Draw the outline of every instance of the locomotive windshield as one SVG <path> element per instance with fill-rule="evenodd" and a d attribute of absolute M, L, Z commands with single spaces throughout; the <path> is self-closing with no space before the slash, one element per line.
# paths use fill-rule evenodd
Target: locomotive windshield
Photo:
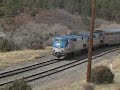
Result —
<path fill-rule="evenodd" d="M 66 39 L 54 39 L 53 46 L 53 47 L 60 48 L 65 48 L 68 44 L 68 40 Z"/>

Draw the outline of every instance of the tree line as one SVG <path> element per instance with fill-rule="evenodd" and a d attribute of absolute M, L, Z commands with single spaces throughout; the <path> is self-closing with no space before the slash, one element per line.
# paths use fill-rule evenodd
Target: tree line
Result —
<path fill-rule="evenodd" d="M 31 14 L 33 17 L 39 10 L 43 9 L 41 10 L 53 10 L 57 8 L 64 9 L 69 12 L 75 14 L 73 13 L 77 13 L 79 14 L 87 17 L 91 15 L 91 0 L 1 0 L 0 3 L 0 17 L 5 16 L 13 16 L 19 14 L 17 13 L 25 12 L 26 9 L 27 11 L 27 13 Z M 96 17 L 103 18 L 107 20 L 120 22 L 120 1 L 118 0 L 96 0 Z"/>

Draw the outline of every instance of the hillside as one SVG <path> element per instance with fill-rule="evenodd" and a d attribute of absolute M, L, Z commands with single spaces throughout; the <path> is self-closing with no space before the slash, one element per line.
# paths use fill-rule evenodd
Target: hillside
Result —
<path fill-rule="evenodd" d="M 84 18 L 83 18 L 78 15 L 73 15 L 63 10 L 58 9 L 54 11 L 41 11 L 34 17 L 31 16 L 26 14 L 27 13 L 22 13 L 13 18 L 11 18 L 7 20 L 5 19 L 1 19 L 1 25 L 3 29 L 3 32 L 7 34 L 8 38 L 11 38 L 19 48 L 27 48 L 32 47 L 27 43 L 33 43 L 33 42 L 37 44 L 42 44 L 46 42 L 44 41 L 48 41 L 47 44 L 50 45 L 51 41 L 51 37 L 58 35 L 65 34 L 70 34 L 72 32 L 80 32 L 81 30 L 85 30 L 86 28 L 85 22 Z M 19 47 L 22 45 L 24 47 Z"/>
<path fill-rule="evenodd" d="M 91 14 L 91 0 L 0 0 L 0 17 L 13 17 L 19 14 L 20 13 L 26 13 L 32 16 L 35 16 L 39 11 L 40 10 L 53 10 L 57 8 L 63 9 L 67 11 L 68 12 L 73 13 L 71 14 L 78 13 L 80 15 L 86 16 L 90 16 Z M 120 18 L 119 20 L 120 15 L 119 11 L 120 7 L 120 1 L 118 0 L 96 0 L 96 15 L 97 17 L 112 21 L 120 22 Z"/>
<path fill-rule="evenodd" d="M 9 39 L 10 38 L 19 46 L 23 45 L 25 46 L 19 48 L 23 48 L 30 47 L 32 46 L 28 46 L 27 43 L 35 43 L 42 44 L 46 42 L 44 41 L 49 41 L 50 37 L 57 36 L 55 35 L 67 34 L 71 34 L 69 33 L 73 31 L 77 31 L 84 30 L 85 28 L 85 24 L 83 22 L 82 18 L 79 16 L 73 15 L 68 13 L 63 10 L 57 10 L 55 11 L 41 11 L 34 17 L 31 16 L 24 13 L 22 13 L 13 18 L 8 19 L 10 20 L 2 19 L 1 20 L 1 26 L 3 29 L 3 31 Z M 48 45 L 50 44 L 49 42 Z M 30 38 L 30 42 L 29 40 Z"/>
<path fill-rule="evenodd" d="M 90 19 L 89 18 L 91 14 L 91 4 L 90 0 L 42 0 L 1 0 L 0 3 L 0 29 L 1 27 L 0 32 L 2 30 L 6 35 L 7 38 L 10 43 L 12 42 L 12 48 L 15 49 L 35 49 L 44 48 L 45 45 L 51 45 L 52 38 L 50 37 L 53 37 L 57 35 L 74 33 L 89 30 Z M 105 27 L 109 28 L 112 21 L 113 22 L 119 23 L 119 18 L 120 14 L 119 11 L 120 7 L 119 4 L 120 2 L 117 0 L 97 0 L 96 5 L 96 18 L 103 18 L 101 19 L 97 19 L 96 22 L 96 28 L 102 27 L 105 28 Z M 116 24 L 111 25 L 111 28 L 114 28 L 113 25 L 116 29 Z M 117 28 L 119 28 L 119 25 L 117 25 Z M 105 20 L 109 20 L 109 22 L 107 21 Z"/>
<path fill-rule="evenodd" d="M 0 31 L 4 32 L 7 35 L 5 36 L 11 44 L 11 41 L 13 46 L 12 45 L 13 50 L 16 49 L 37 49 L 44 48 L 44 46 L 46 46 L 51 45 L 52 39 L 52 37 L 59 35 L 71 34 L 79 33 L 84 31 L 88 31 L 89 29 L 91 10 L 91 4 L 90 0 L 41 0 L 1 0 L 0 5 Z M 97 0 L 96 5 L 96 19 L 95 28 L 119 28 L 119 24 L 114 24 L 119 22 L 119 2 L 118 0 L 110 0 L 108 3 L 108 0 Z"/>
<path fill-rule="evenodd" d="M 79 15 L 67 13 L 69 12 L 64 11 L 66 10 L 57 9 L 53 11 L 49 11 L 43 10 L 41 11 L 33 17 L 25 13 L 21 13 L 18 15 L 12 18 L 7 18 L 9 19 L 2 18 L 0 19 L 1 23 L 0 23 L 2 28 L 3 28 L 2 30 L 6 35 L 8 39 L 15 43 L 17 49 L 26 49 L 24 48 L 33 49 L 37 49 L 42 48 L 43 45 L 51 45 L 52 37 L 59 35 L 63 35 L 73 33 L 79 33 L 84 31 L 89 30 L 89 18 L 85 18 Z M 117 24 L 100 19 L 96 19 L 96 28 L 119 28 L 120 26 Z"/>

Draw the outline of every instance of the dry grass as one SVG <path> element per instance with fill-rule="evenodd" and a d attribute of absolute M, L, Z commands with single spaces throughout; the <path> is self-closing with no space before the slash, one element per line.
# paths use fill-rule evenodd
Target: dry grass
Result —
<path fill-rule="evenodd" d="M 44 56 L 49 53 L 50 53 L 51 49 L 51 47 L 48 47 L 44 50 L 30 50 L 16 51 L 8 52 L 4 53 L 0 53 L 0 68 L 2 68 L 13 65 L 13 64 L 20 63 L 26 61 L 35 60 L 37 58 L 43 57 Z"/>

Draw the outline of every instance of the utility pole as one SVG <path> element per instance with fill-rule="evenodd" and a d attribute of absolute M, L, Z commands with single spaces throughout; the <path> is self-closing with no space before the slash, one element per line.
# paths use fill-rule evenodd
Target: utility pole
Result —
<path fill-rule="evenodd" d="M 87 73 L 87 82 L 91 82 L 90 77 L 91 79 L 91 66 L 92 58 L 92 54 L 93 40 L 93 35 L 94 29 L 95 15 L 95 8 L 96 0 L 91 0 L 92 2 L 92 10 L 91 15 L 90 28 L 90 34 L 89 45 L 88 56 L 88 60 Z"/>

